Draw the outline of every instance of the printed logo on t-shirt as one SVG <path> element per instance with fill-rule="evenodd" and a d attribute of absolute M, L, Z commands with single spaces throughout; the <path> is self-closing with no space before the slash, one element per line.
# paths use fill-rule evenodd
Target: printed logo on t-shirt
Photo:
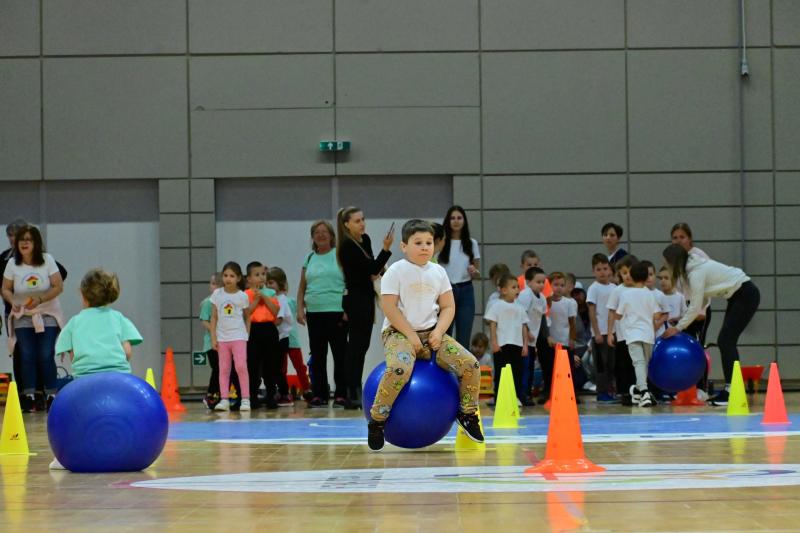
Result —
<path fill-rule="evenodd" d="M 420 295 L 427 294 L 433 294 L 436 292 L 434 287 L 424 282 L 418 282 L 410 284 L 410 292 L 414 294 Z"/>
<path fill-rule="evenodd" d="M 223 305 L 222 310 L 223 308 L 223 314 L 227 316 L 232 316 L 234 311 L 234 307 L 232 303 L 228 302 L 227 302 Z"/>
<path fill-rule="evenodd" d="M 23 283 L 27 288 L 32 289 L 39 287 L 41 285 L 42 281 L 38 275 L 34 273 L 31 273 L 23 279 Z"/>

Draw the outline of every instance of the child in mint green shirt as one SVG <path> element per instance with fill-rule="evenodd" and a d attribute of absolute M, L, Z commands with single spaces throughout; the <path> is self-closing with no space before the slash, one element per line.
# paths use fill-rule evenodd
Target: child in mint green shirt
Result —
<path fill-rule="evenodd" d="M 55 350 L 59 354 L 69 353 L 72 361 L 73 374 L 77 377 L 103 372 L 118 372 L 131 373 L 130 359 L 132 354 L 132 346 L 142 343 L 142 337 L 132 322 L 119 312 L 106 306 L 117 300 L 120 292 L 119 281 L 116 274 L 99 269 L 91 269 L 82 279 L 80 287 L 84 309 L 69 320 L 57 339 Z"/>

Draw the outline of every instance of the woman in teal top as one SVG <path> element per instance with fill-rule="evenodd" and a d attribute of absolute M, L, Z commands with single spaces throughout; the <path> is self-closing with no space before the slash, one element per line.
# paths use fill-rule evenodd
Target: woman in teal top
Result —
<path fill-rule="evenodd" d="M 328 407 L 329 387 L 327 373 L 327 355 L 329 344 L 333 356 L 335 389 L 334 398 L 334 407 L 343 408 L 346 403 L 346 385 L 345 360 L 347 341 L 347 325 L 342 306 L 342 300 L 345 286 L 343 274 L 337 262 L 335 248 L 335 233 L 332 225 L 328 221 L 320 220 L 311 225 L 312 251 L 303 265 L 297 296 L 297 322 L 308 326 L 311 360 L 311 376 L 313 397 L 309 403 L 310 407 Z"/>
<path fill-rule="evenodd" d="M 116 301 L 120 293 L 119 282 L 116 275 L 99 269 L 93 269 L 88 272 L 81 281 L 80 289 L 83 300 L 84 308 L 80 313 L 69 320 L 57 339 L 55 349 L 56 353 L 70 353 L 72 360 L 72 370 L 76 377 L 102 372 L 118 372 L 131 373 L 130 359 L 132 355 L 132 346 L 142 343 L 142 337 L 132 322 L 119 312 L 106 306 Z"/>

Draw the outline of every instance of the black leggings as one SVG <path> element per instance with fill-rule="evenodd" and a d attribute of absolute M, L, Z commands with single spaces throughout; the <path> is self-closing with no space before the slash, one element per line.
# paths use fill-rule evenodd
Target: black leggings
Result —
<path fill-rule="evenodd" d="M 274 322 L 252 322 L 251 326 L 250 335 L 247 345 L 247 358 L 251 400 L 251 404 L 258 404 L 253 400 L 257 399 L 262 377 L 266 388 L 266 400 L 268 404 L 273 402 L 281 380 L 285 381 L 282 371 L 283 354 L 280 350 L 278 330 Z"/>
<path fill-rule="evenodd" d="M 756 285 L 751 281 L 747 281 L 729 298 L 722 326 L 719 333 L 717 343 L 721 353 L 723 370 L 726 384 L 731 383 L 734 362 L 740 359 L 737 345 L 739 337 L 754 315 L 760 303 L 760 293 Z"/>
<path fill-rule="evenodd" d="M 347 390 L 348 399 L 355 405 L 360 405 L 362 384 L 362 377 L 366 354 L 369 348 L 375 315 L 375 300 L 373 294 L 367 295 L 351 295 L 345 298 L 345 311 L 348 317 L 348 338 L 346 354 Z"/>
<path fill-rule="evenodd" d="M 501 371 L 507 364 L 511 365 L 516 396 L 520 401 L 524 401 L 527 395 L 523 389 L 523 368 L 522 347 L 509 344 L 501 346 L 501 351 L 493 354 L 494 362 L 494 390 L 496 402 L 498 398 Z"/>
<path fill-rule="evenodd" d="M 343 312 L 307 312 L 307 323 L 309 339 L 309 348 L 311 356 L 311 378 L 313 395 L 327 401 L 329 394 L 329 382 L 327 372 L 327 357 L 329 344 L 333 359 L 333 370 L 335 385 L 334 397 L 343 398 L 347 396 L 346 360 L 348 325 L 343 319 Z"/>

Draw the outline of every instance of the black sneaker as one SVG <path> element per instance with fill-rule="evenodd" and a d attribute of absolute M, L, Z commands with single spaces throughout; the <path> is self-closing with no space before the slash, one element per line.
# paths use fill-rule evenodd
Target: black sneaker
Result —
<path fill-rule="evenodd" d="M 308 402 L 308 407 L 313 408 L 326 408 L 328 407 L 328 403 L 320 398 L 319 397 L 315 397 Z"/>
<path fill-rule="evenodd" d="M 348 400 L 346 398 L 342 397 L 336 397 L 333 402 L 333 408 L 338 409 L 346 408 L 348 404 Z"/>
<path fill-rule="evenodd" d="M 55 399 L 55 395 L 51 395 L 48 395 L 46 402 L 46 411 L 49 412 L 51 408 L 52 404 Z"/>
<path fill-rule="evenodd" d="M 371 450 L 376 451 L 381 450 L 384 446 L 385 442 L 384 435 L 385 422 L 370 421 L 368 424 L 368 445 Z"/>
<path fill-rule="evenodd" d="M 19 397 L 21 410 L 24 413 L 29 413 L 34 411 L 35 405 L 35 397 L 32 395 L 24 395 L 24 394 Z"/>
<path fill-rule="evenodd" d="M 729 392 L 724 389 L 719 392 L 712 398 L 710 400 L 711 405 L 716 406 L 727 406 L 729 402 Z"/>
<path fill-rule="evenodd" d="M 35 412 L 44 412 L 47 410 L 46 403 L 45 395 L 40 392 L 36 392 L 35 397 L 34 408 Z"/>
<path fill-rule="evenodd" d="M 641 399 L 642 393 L 635 385 L 631 385 L 630 389 L 629 390 L 629 394 L 631 397 L 631 399 L 634 404 L 638 404 L 639 403 Z"/>
<path fill-rule="evenodd" d="M 641 391 L 640 399 L 638 403 L 638 407 L 651 407 L 656 404 L 651 394 L 648 390 Z"/>
<path fill-rule="evenodd" d="M 484 437 L 481 430 L 479 420 L 477 414 L 471 414 L 459 413 L 457 416 L 457 423 L 462 427 L 469 438 L 475 442 L 482 443 L 484 442 Z"/>
<path fill-rule="evenodd" d="M 620 404 L 623 406 L 633 406 L 634 404 L 633 400 L 631 396 L 627 394 L 622 394 L 620 397 Z M 637 404 L 638 406 L 638 401 Z"/>

